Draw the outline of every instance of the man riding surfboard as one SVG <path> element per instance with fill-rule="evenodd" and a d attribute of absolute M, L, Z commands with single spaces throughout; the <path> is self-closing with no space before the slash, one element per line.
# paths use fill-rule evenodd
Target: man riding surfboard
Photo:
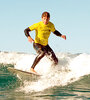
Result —
<path fill-rule="evenodd" d="M 50 23 L 50 16 L 49 12 L 43 12 L 41 17 L 42 21 L 39 22 L 32 25 L 24 30 L 24 32 L 28 39 L 28 41 L 32 43 L 33 41 L 33 46 L 36 51 L 38 54 L 33 63 L 30 69 L 30 71 L 35 72 L 36 72 L 34 69 L 35 67 L 44 56 L 48 56 L 46 57 L 50 56 L 50 58 L 54 63 L 56 66 L 58 63 L 58 59 L 55 54 L 51 48 L 48 44 L 48 39 L 51 33 L 51 32 L 55 34 L 55 35 L 60 37 L 66 40 L 66 36 L 61 34 L 60 32 L 56 30 L 54 25 L 51 21 Z M 35 30 L 36 35 L 35 36 L 35 40 L 33 39 L 32 38 L 29 33 L 31 31 L 32 31 Z"/>

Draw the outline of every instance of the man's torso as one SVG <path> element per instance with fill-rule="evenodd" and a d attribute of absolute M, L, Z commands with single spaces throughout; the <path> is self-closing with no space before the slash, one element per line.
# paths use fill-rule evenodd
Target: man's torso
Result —
<path fill-rule="evenodd" d="M 46 25 L 42 23 L 44 22 L 40 21 L 39 23 L 33 24 L 33 25 L 29 27 L 31 31 L 34 30 L 36 31 L 35 42 L 36 43 L 38 43 L 45 46 L 48 44 L 48 39 L 50 35 L 50 33 L 55 31 L 55 27 L 54 27 L 53 23 L 50 22 Z"/>

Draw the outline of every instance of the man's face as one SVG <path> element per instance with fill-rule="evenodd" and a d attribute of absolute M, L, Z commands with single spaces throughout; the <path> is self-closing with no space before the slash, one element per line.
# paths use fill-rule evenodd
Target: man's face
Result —
<path fill-rule="evenodd" d="M 42 17 L 42 21 L 45 25 L 48 24 L 48 23 L 50 19 L 49 17 Z"/>

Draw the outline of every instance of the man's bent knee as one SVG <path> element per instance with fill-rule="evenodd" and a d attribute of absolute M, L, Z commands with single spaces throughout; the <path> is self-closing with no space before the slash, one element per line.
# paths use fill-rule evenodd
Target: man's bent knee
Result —
<path fill-rule="evenodd" d="M 58 59 L 56 58 L 54 59 L 53 60 L 53 64 L 55 67 L 58 63 Z"/>
<path fill-rule="evenodd" d="M 58 64 L 58 60 L 57 57 L 54 61 L 54 64 L 57 65 Z"/>

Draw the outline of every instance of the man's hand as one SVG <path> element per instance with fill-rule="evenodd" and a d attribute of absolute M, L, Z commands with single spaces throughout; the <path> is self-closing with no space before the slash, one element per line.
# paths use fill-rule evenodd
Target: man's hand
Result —
<path fill-rule="evenodd" d="M 62 38 L 66 40 L 66 36 L 65 35 L 61 35 Z"/>
<path fill-rule="evenodd" d="M 35 41 L 29 36 L 28 37 L 28 41 L 32 43 L 33 42 Z"/>

